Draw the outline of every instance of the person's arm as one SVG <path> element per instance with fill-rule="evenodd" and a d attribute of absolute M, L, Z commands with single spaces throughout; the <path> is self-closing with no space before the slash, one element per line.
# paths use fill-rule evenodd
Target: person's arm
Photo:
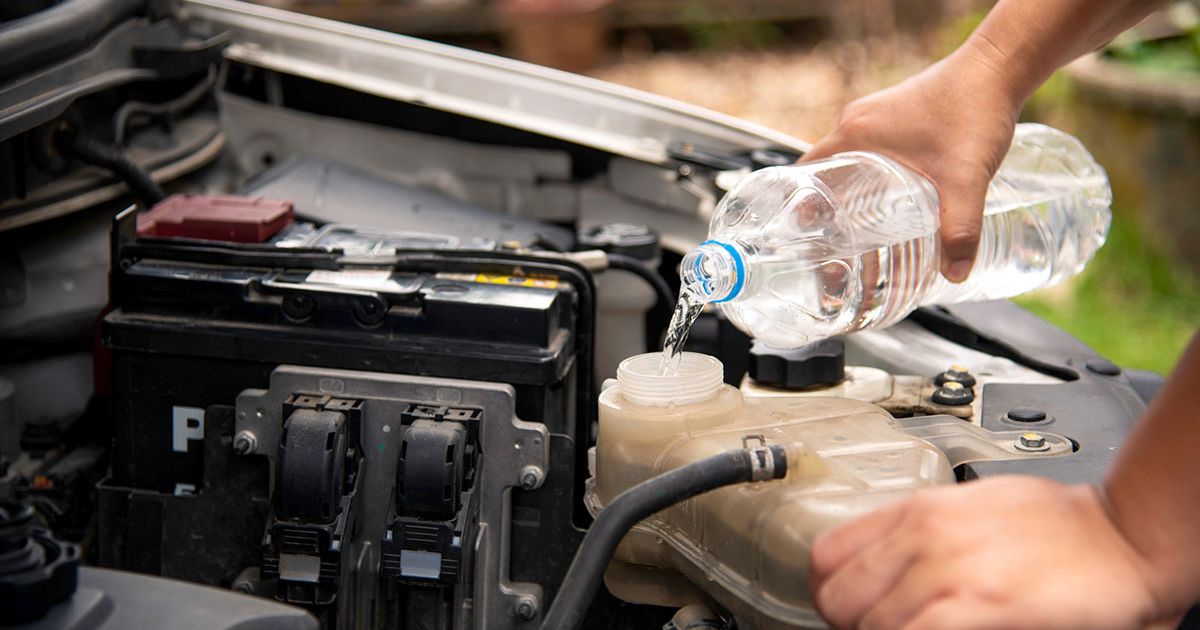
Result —
<path fill-rule="evenodd" d="M 1088 486 L 1070 486 L 1030 477 L 1004 477 L 923 491 L 819 537 L 813 546 L 812 581 L 819 610 L 837 628 L 929 628 L 1128 629 L 1175 621 L 1191 605 L 1200 601 L 1200 455 L 1200 335 L 1197 336 L 1123 448 L 1102 489 Z"/>
<path fill-rule="evenodd" d="M 1082 54 L 1095 49 L 1163 4 L 1163 0 L 1000 0 L 969 39 L 951 55 L 901 84 L 851 103 L 845 109 L 837 127 L 806 154 L 805 161 L 852 149 L 884 153 L 930 178 L 938 188 L 942 206 L 942 273 L 951 281 L 963 281 L 970 272 L 979 239 L 986 186 L 1006 153 L 1022 103 L 1058 68 Z"/>
<path fill-rule="evenodd" d="M 1027 477 L 998 478 L 923 491 L 837 529 L 814 541 L 811 579 L 818 608 L 837 628 L 1136 628 L 1174 620 L 1200 597 L 1200 413 L 1200 340 L 1197 336 L 1121 451 L 1102 488 L 1073 486 Z M 986 185 L 1007 149 L 1020 105 L 1052 71 L 1137 21 L 1161 2 L 1123 2 L 1088 0 L 1001 0 L 973 37 L 950 57 L 899 85 L 850 104 L 835 131 L 817 144 L 806 160 L 852 149 L 882 152 L 925 174 L 937 185 L 943 206 L 943 272 L 953 281 L 968 275 L 978 237 Z"/>
<path fill-rule="evenodd" d="M 1150 561 L 1152 581 L 1160 609 L 1170 612 L 1200 602 L 1200 337 L 1198 333 L 1185 352 L 1168 381 L 1156 396 L 1143 418 L 1123 447 L 1104 484 L 1110 518 L 1138 554 Z"/>

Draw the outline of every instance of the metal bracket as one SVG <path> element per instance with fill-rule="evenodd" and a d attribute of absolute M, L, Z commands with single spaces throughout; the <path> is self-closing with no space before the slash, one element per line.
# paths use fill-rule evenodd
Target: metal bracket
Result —
<path fill-rule="evenodd" d="M 541 587 L 536 584 L 510 582 L 508 556 L 511 488 L 524 486 L 523 481 L 536 468 L 543 480 L 549 469 L 549 432 L 543 424 L 523 421 L 515 416 L 515 391 L 508 384 L 284 365 L 271 372 L 269 389 L 247 389 L 237 397 L 236 434 L 252 434 L 255 438 L 250 452 L 276 460 L 283 423 L 283 402 L 292 394 L 326 395 L 365 401 L 360 437 L 364 451 L 358 520 L 361 529 L 347 557 L 371 556 L 365 565 L 376 571 L 380 560 L 378 546 L 370 543 L 384 536 L 388 506 L 386 498 L 392 490 L 402 434 L 401 416 L 413 403 L 468 408 L 481 410 L 480 437 L 481 458 L 479 481 L 480 502 L 479 533 L 475 543 L 475 627 L 491 627 L 493 620 L 513 620 L 509 627 L 517 627 L 522 622 L 534 623 L 540 617 Z M 533 619 L 517 621 L 517 608 L 526 614 L 533 602 Z M 362 576 L 351 576 L 350 583 Z"/>

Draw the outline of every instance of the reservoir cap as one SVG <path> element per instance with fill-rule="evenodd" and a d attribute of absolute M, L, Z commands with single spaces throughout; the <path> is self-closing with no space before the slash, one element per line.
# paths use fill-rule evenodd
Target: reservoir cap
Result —
<path fill-rule="evenodd" d="M 823 340 L 794 349 L 780 349 L 756 341 L 750 351 L 749 374 L 752 379 L 762 385 L 787 389 L 803 389 L 825 385 L 834 385 L 845 379 L 845 353 L 844 342 L 837 338 Z"/>
<path fill-rule="evenodd" d="M 622 254 L 641 260 L 648 261 L 657 258 L 660 254 L 659 235 L 647 225 L 623 222 L 614 222 L 597 225 L 581 230 L 578 235 L 578 242 L 583 247 L 599 249 L 609 253 Z"/>

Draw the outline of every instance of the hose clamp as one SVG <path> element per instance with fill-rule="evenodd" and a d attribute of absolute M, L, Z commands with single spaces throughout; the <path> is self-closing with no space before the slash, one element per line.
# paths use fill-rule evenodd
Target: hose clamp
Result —
<path fill-rule="evenodd" d="M 755 482 L 771 480 L 776 478 L 775 469 L 777 464 L 775 454 L 766 444 L 765 436 L 761 434 L 742 436 L 743 447 L 748 450 L 751 461 L 751 470 L 750 481 Z M 752 441 L 757 441 L 757 446 L 751 446 Z"/>

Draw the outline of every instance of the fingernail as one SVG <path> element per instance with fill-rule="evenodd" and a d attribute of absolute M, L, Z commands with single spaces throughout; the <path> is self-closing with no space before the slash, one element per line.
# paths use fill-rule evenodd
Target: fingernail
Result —
<path fill-rule="evenodd" d="M 959 260 L 951 263 L 946 269 L 944 274 L 949 281 L 956 283 L 960 283 L 967 279 L 971 269 L 972 261 L 968 260 Z"/>

